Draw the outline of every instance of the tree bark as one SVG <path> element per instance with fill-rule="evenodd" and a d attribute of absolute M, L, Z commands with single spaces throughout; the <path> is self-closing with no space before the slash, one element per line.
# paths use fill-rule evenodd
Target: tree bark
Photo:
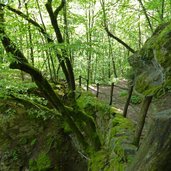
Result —
<path fill-rule="evenodd" d="M 55 11 L 53 13 L 52 5 L 52 1 L 50 0 L 48 0 L 45 6 L 46 6 L 47 11 L 49 15 L 54 31 L 55 32 L 58 43 L 62 44 L 64 41 L 61 31 L 59 27 L 58 20 L 57 21 L 58 14 L 62 9 L 66 3 L 66 1 L 65 0 L 61 0 L 61 4 L 57 7 Z M 65 72 L 64 72 L 68 82 L 69 86 L 69 87 L 72 91 L 72 94 L 74 98 L 75 84 L 75 80 L 74 76 L 73 69 L 71 62 L 68 57 L 67 52 L 67 51 L 63 49 L 61 50 L 62 54 L 62 60 L 60 60 L 60 63 L 63 70 L 65 70 Z M 64 62 L 65 59 L 65 64 Z"/>
<path fill-rule="evenodd" d="M 144 141 L 137 154 L 132 164 L 127 170 L 128 171 L 170 171 L 171 169 L 171 119 L 171 109 L 169 110 L 163 111 L 157 114 L 152 118 L 150 127 L 147 136 Z"/>
<path fill-rule="evenodd" d="M 162 22 L 164 17 L 165 4 L 165 0 L 162 0 L 161 4 L 162 2 L 161 7 L 161 15 L 160 16 Z"/>

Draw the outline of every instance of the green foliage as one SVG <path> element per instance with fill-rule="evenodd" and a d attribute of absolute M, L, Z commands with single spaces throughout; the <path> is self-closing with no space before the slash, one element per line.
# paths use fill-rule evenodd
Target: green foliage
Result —
<path fill-rule="evenodd" d="M 19 158 L 19 154 L 17 149 L 14 149 L 10 150 L 5 151 L 4 155 L 3 153 L 3 160 L 7 160 L 12 159 L 12 161 L 17 161 Z"/>
<path fill-rule="evenodd" d="M 66 134 L 72 133 L 72 131 L 67 122 L 65 120 L 62 124 L 62 128 L 63 127 L 65 133 L 68 133 Z"/>
<path fill-rule="evenodd" d="M 108 164 L 104 162 L 106 162 L 106 158 L 107 154 L 106 151 L 100 150 L 102 151 L 97 152 L 96 154 L 92 156 L 91 161 L 89 164 L 92 171 L 99 171 L 104 168 L 105 164 Z"/>
<path fill-rule="evenodd" d="M 132 95 L 131 98 L 131 103 L 134 104 L 140 104 L 142 101 L 142 96 L 134 95 Z"/>
<path fill-rule="evenodd" d="M 27 110 L 28 116 L 32 119 L 41 119 L 45 121 L 45 120 L 52 119 L 55 117 L 55 111 L 49 110 L 45 108 L 42 109 L 38 107 L 37 109 L 35 108 L 31 108 Z"/>
<path fill-rule="evenodd" d="M 6 65 L 0 65 L 0 70 L 2 74 L 3 79 L 0 79 L 0 89 L 1 87 L 0 95 L 0 99 L 7 99 L 13 97 L 19 98 L 19 99 L 24 101 L 28 105 L 30 104 L 32 106 L 29 110 L 28 108 L 28 113 L 29 117 L 33 119 L 33 118 L 44 119 L 42 120 L 52 119 L 54 116 L 54 111 L 47 110 L 43 110 L 41 107 L 42 105 L 45 109 L 45 106 L 47 106 L 47 102 L 48 103 L 46 99 L 35 94 L 34 93 L 35 90 L 37 90 L 37 86 L 32 82 L 27 82 L 31 80 L 27 80 L 23 82 L 20 77 L 20 72 L 9 69 Z M 5 114 L 1 119 L 1 121 L 5 119 L 6 120 L 12 118 L 12 114 L 13 116 L 15 114 L 15 110 L 9 107 L 7 108 L 9 109 L 4 109 L 4 114 Z M 34 109 L 33 107 L 34 105 Z"/>
<path fill-rule="evenodd" d="M 12 109 L 10 105 L 6 105 L 2 104 L 2 106 L 0 103 L 0 115 L 1 113 L 0 121 L 0 125 L 6 127 L 7 123 L 9 123 L 13 121 L 15 117 L 16 111 L 15 109 Z"/>
<path fill-rule="evenodd" d="M 1 64 L 0 67 L 0 71 L 2 75 L 1 74 L 0 85 L 1 90 L 0 93 L 0 97 L 1 99 L 5 99 L 11 95 L 14 94 L 20 94 L 24 95 L 29 89 L 34 88 L 36 87 L 35 83 L 31 82 L 27 82 L 30 80 L 28 80 L 24 82 L 21 80 L 20 71 L 16 71 L 9 69 L 7 65 L 5 64 Z"/>
<path fill-rule="evenodd" d="M 34 146 L 36 144 L 37 140 L 35 137 L 31 142 L 31 146 Z"/>
<path fill-rule="evenodd" d="M 123 90 L 119 92 L 119 96 L 122 97 L 124 97 L 128 95 L 128 91 L 124 90 Z"/>
<path fill-rule="evenodd" d="M 87 112 L 91 115 L 95 112 L 99 111 L 103 113 L 104 111 L 104 113 L 109 111 L 109 109 L 110 109 L 108 105 L 102 102 L 93 95 L 92 93 L 82 92 L 81 96 L 78 98 L 77 103 L 79 107 Z"/>
<path fill-rule="evenodd" d="M 51 161 L 48 156 L 45 152 L 41 152 L 41 154 L 40 152 L 36 159 L 31 159 L 29 162 L 29 167 L 30 171 L 45 171 L 49 170 L 51 165 Z"/>

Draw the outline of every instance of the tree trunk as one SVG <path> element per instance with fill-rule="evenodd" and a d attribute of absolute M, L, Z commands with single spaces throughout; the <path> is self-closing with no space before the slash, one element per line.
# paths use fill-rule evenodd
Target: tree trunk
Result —
<path fill-rule="evenodd" d="M 149 27 L 152 33 L 153 33 L 153 27 L 151 23 L 150 19 L 147 13 L 147 11 L 142 1 L 143 0 L 138 0 L 142 9 L 143 9 L 144 14 L 146 18 L 149 25 Z"/>
<path fill-rule="evenodd" d="M 75 93 L 74 95 L 75 87 L 75 80 L 74 76 L 73 69 L 71 62 L 69 59 L 67 52 L 65 49 L 61 49 L 62 55 L 63 56 L 59 56 L 58 54 L 58 58 L 61 66 L 64 73 L 70 89 L 72 90 L 72 95 L 75 99 Z M 62 9 L 65 6 L 66 2 L 65 0 L 61 0 L 61 4 L 57 7 L 55 11 L 53 11 L 52 6 L 52 1 L 50 0 L 48 0 L 45 6 L 46 6 L 47 11 L 49 15 L 54 31 L 55 32 L 58 43 L 60 44 L 64 43 L 64 40 L 60 29 L 59 26 L 57 18 L 59 13 Z"/>
<path fill-rule="evenodd" d="M 170 171 L 171 169 L 171 119 L 171 110 L 167 110 L 156 114 L 157 115 L 152 118 L 152 120 L 149 131 L 146 138 L 143 143 L 136 155 L 135 159 L 130 167 L 127 171 Z"/>

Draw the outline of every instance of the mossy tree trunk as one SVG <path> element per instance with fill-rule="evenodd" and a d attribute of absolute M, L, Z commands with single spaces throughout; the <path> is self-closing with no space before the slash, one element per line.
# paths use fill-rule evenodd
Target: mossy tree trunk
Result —
<path fill-rule="evenodd" d="M 126 170 L 131 171 L 170 171 L 171 169 L 171 119 L 171 110 L 167 110 L 159 113 L 155 116 L 152 119 L 152 121 L 147 136 L 142 145 L 137 153 L 133 162 L 129 169 Z"/>

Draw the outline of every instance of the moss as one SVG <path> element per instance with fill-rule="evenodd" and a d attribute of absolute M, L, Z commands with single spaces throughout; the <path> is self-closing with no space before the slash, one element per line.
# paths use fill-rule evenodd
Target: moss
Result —
<path fill-rule="evenodd" d="M 107 151 L 102 150 L 100 151 L 99 151 L 93 155 L 90 161 L 89 166 L 90 167 L 92 171 L 99 171 L 105 168 L 105 166 L 107 163 L 105 162 L 109 161 L 105 159 L 107 159 L 107 155 L 109 155 L 105 152 Z"/>
<path fill-rule="evenodd" d="M 51 161 L 48 156 L 45 152 L 41 152 L 37 157 L 36 159 L 31 159 L 29 162 L 29 167 L 30 171 L 48 171 L 46 170 L 50 169 L 51 163 Z"/>
<path fill-rule="evenodd" d="M 104 111 L 108 108 L 109 109 L 108 105 L 107 105 L 99 100 L 93 95 L 90 93 L 85 92 L 83 93 L 82 94 L 77 101 L 78 106 L 82 109 L 89 113 L 90 114 L 92 113 L 90 112 L 97 110 Z"/>
<path fill-rule="evenodd" d="M 135 87 L 136 91 L 140 92 L 138 93 L 143 93 L 147 88 L 148 90 L 149 83 L 146 78 L 146 74 L 144 73 L 145 74 L 141 74 L 141 75 L 137 77 Z"/>
<path fill-rule="evenodd" d="M 130 152 L 130 146 L 129 142 L 131 142 L 131 134 L 133 131 L 133 126 L 132 122 L 125 118 L 120 114 L 119 113 L 117 109 L 113 108 L 110 111 L 115 112 L 115 116 L 109 121 L 109 126 L 108 130 L 109 130 L 105 136 L 105 140 L 106 140 L 104 147 L 102 149 L 91 156 L 91 159 L 89 164 L 90 170 L 95 171 L 101 171 L 99 170 L 108 171 L 113 171 L 115 170 L 120 171 L 124 171 L 126 167 L 128 160 L 130 163 L 130 155 L 126 153 L 127 148 Z"/>
<path fill-rule="evenodd" d="M 171 22 L 170 22 L 162 24 L 160 27 L 158 27 L 152 37 L 147 40 L 144 45 L 142 49 L 129 58 L 129 62 L 130 64 L 133 68 L 136 79 L 135 88 L 136 91 L 140 93 L 145 95 L 154 94 L 157 96 L 161 96 L 164 93 L 168 86 L 167 82 L 169 82 L 171 73 Z M 161 78 L 157 77 L 159 75 L 161 75 Z M 155 78 L 157 79 L 158 78 L 158 80 L 154 80 Z"/>

